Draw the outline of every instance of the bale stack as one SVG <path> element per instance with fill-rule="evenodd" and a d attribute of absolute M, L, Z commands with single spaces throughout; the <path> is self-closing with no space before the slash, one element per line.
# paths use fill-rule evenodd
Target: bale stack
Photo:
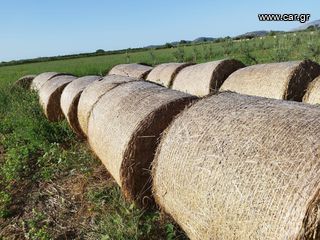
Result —
<path fill-rule="evenodd" d="M 169 88 L 171 87 L 175 77 L 182 69 L 188 66 L 193 65 L 192 63 L 165 63 L 157 66 L 153 69 L 151 71 L 147 76 L 147 80 L 154 82 Z"/>
<path fill-rule="evenodd" d="M 94 107 L 90 116 L 88 128 L 88 138 L 90 146 L 103 163 L 122 189 L 126 198 L 146 206 L 151 198 L 151 187 L 150 165 L 153 159 L 159 136 L 172 120 L 175 115 L 185 108 L 195 97 L 181 92 L 171 90 L 149 82 L 141 81 L 131 81 L 120 85 L 103 95 Z"/>
<path fill-rule="evenodd" d="M 45 82 L 38 92 L 39 94 L 40 105 L 41 105 L 43 109 L 45 114 L 49 121 L 58 121 L 62 119 L 63 117 L 63 113 L 60 105 L 60 101 L 62 92 L 67 85 L 71 82 L 78 78 L 75 78 L 77 77 L 67 75 L 63 75 L 61 76 L 57 76 L 51 79 L 53 80 Z"/>
<path fill-rule="evenodd" d="M 19 86 L 26 89 L 29 89 L 33 80 L 36 76 L 37 75 L 27 75 L 25 76 L 24 76 L 19 79 L 15 82 L 15 85 Z"/>
<path fill-rule="evenodd" d="M 306 93 L 303 98 L 303 102 L 311 104 L 320 104 L 320 76 L 319 76 L 311 82 L 308 86 Z"/>
<path fill-rule="evenodd" d="M 71 83 L 63 90 L 60 103 L 63 113 L 65 116 L 70 126 L 73 130 L 79 137 L 83 137 L 81 127 L 80 127 L 77 115 L 78 109 L 78 103 L 83 90 L 90 84 L 96 81 L 98 81 L 102 79 L 102 77 L 98 76 L 87 76 L 79 78 L 75 81 Z"/>
<path fill-rule="evenodd" d="M 219 60 L 221 61 L 216 61 L 199 64 L 189 66 L 181 70 L 173 82 L 172 89 L 178 90 L 199 96 L 204 96 L 219 89 L 221 85 L 228 76 L 232 73 L 240 68 L 245 67 L 242 63 L 236 60 Z"/>
<path fill-rule="evenodd" d="M 152 67 L 145 65 L 139 64 L 133 63 L 135 64 L 120 64 L 115 66 L 109 71 L 109 75 L 117 75 L 135 78 L 138 79 L 146 79 L 146 77 L 148 74 L 152 69 Z"/>
<path fill-rule="evenodd" d="M 132 81 L 136 81 L 137 79 L 122 76 L 114 75 L 110 75 L 105 77 L 101 81 L 97 81 L 89 85 L 82 93 L 79 100 L 78 107 L 78 119 L 80 127 L 82 131 L 82 136 L 87 136 L 88 130 L 88 123 L 91 112 L 93 108 L 100 98 L 106 93 L 116 87 L 124 83 Z"/>
<path fill-rule="evenodd" d="M 312 81 L 317 76 L 320 74 L 320 65 L 309 60 L 297 61 L 277 63 L 262 64 L 251 66 L 241 69 L 231 74 L 221 87 L 220 91 L 232 91 L 243 94 L 279 99 L 302 101 L 302 98 L 305 93 L 308 83 Z"/>
<path fill-rule="evenodd" d="M 180 114 L 166 131 L 159 145 L 153 167 L 153 189 L 156 202 L 179 223 L 191 239 L 320 239 L 320 211 L 320 108 L 305 104 L 248 96 L 228 92 L 212 96 L 199 101 Z"/>
<path fill-rule="evenodd" d="M 68 74 L 53 72 L 46 72 L 38 75 L 34 78 L 31 84 L 31 89 L 36 91 L 40 91 L 39 90 L 42 86 L 44 84 L 48 81 L 57 76 L 64 75 L 70 75 Z"/>

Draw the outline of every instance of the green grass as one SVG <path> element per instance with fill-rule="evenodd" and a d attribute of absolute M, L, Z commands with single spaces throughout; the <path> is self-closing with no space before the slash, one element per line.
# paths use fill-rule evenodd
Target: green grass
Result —
<path fill-rule="evenodd" d="M 34 63 L 12 66 L 0 67 L 0 239 L 28 238 L 33 239 L 73 238 L 78 239 L 180 239 L 186 238 L 173 223 L 157 210 L 148 211 L 140 209 L 124 200 L 119 189 L 110 177 L 98 159 L 96 159 L 84 142 L 80 142 L 72 132 L 65 121 L 58 123 L 51 123 L 46 120 L 40 108 L 36 94 L 30 92 L 17 87 L 13 87 L 12 83 L 20 77 L 29 74 L 36 74 L 47 71 L 67 72 L 80 76 L 93 74 L 104 75 L 116 64 L 131 62 L 142 62 L 153 65 L 160 63 L 174 61 L 189 61 L 202 62 L 226 58 L 235 58 L 242 61 L 247 65 L 261 63 L 304 59 L 308 58 L 320 62 L 320 32 L 301 32 L 295 34 L 284 34 L 276 36 L 269 36 L 263 39 L 254 39 L 246 41 L 235 41 L 229 40 L 218 43 L 209 43 L 197 45 L 125 54 L 111 55 Z"/>

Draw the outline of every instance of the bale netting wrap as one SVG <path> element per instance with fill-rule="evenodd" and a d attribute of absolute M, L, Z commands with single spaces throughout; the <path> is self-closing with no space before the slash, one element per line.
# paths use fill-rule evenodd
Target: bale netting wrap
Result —
<path fill-rule="evenodd" d="M 302 98 L 305 93 L 308 83 L 320 74 L 320 67 L 317 63 L 307 60 L 303 61 L 298 61 L 275 63 L 254 65 L 239 70 L 230 75 L 221 87 L 220 91 L 232 91 L 243 94 L 279 99 L 299 101 L 302 101 Z"/>
<path fill-rule="evenodd" d="M 62 119 L 63 119 L 63 115 L 62 110 L 60 104 L 60 100 L 63 89 L 71 82 L 77 78 L 73 76 L 63 75 L 62 76 L 58 76 L 53 78 L 53 81 L 47 81 L 40 89 L 38 93 L 39 93 L 39 100 L 45 114 L 49 121 L 58 121 Z"/>
<path fill-rule="evenodd" d="M 25 76 L 24 76 L 18 79 L 15 83 L 15 85 L 19 86 L 26 89 L 29 89 L 33 80 L 36 76 L 37 75 L 27 75 Z"/>
<path fill-rule="evenodd" d="M 84 137 L 78 119 L 78 103 L 83 90 L 89 85 L 94 82 L 102 79 L 102 77 L 98 76 L 87 76 L 79 78 L 75 81 L 69 84 L 63 91 L 61 96 L 61 100 L 60 102 L 63 113 L 65 116 L 70 126 L 76 134 L 80 137 Z"/>
<path fill-rule="evenodd" d="M 139 204 L 144 205 L 149 205 L 151 201 L 151 186 L 150 165 L 153 159 L 159 136 L 172 120 L 174 116 L 184 109 L 195 97 L 181 92 L 171 90 L 149 82 L 141 81 L 133 81 L 118 86 L 105 94 L 94 107 L 90 116 L 88 128 L 88 138 L 90 146 L 103 163 L 122 189 L 126 198 Z"/>
<path fill-rule="evenodd" d="M 39 91 L 43 84 L 44 84 L 48 81 L 57 76 L 62 75 L 68 75 L 68 74 L 53 72 L 46 72 L 38 75 L 34 78 L 31 84 L 31 88 L 32 90 Z"/>
<path fill-rule="evenodd" d="M 305 104 L 243 95 L 225 92 L 199 101 L 180 114 L 167 129 L 159 145 L 152 168 L 154 197 L 159 205 L 174 218 L 192 239 L 319 239 L 320 173 L 320 108 Z"/>
<path fill-rule="evenodd" d="M 98 101 L 105 93 L 122 84 L 132 81 L 136 81 L 137 79 L 122 76 L 114 75 L 109 75 L 105 77 L 101 81 L 97 81 L 89 85 L 82 93 L 79 100 L 78 107 L 78 119 L 80 127 L 83 133 L 83 136 L 87 136 L 88 123 L 91 112 L 93 108 Z"/>
<path fill-rule="evenodd" d="M 303 98 L 303 102 L 311 104 L 320 104 L 320 76 L 315 79 L 309 84 L 306 92 Z"/>
<path fill-rule="evenodd" d="M 145 79 L 148 74 L 152 69 L 152 67 L 145 65 L 139 64 L 133 63 L 135 64 L 120 64 L 115 66 L 109 71 L 109 75 L 117 75 L 130 77 L 140 79 Z"/>
<path fill-rule="evenodd" d="M 171 87 L 174 79 L 179 72 L 184 68 L 188 66 L 192 65 L 192 63 L 165 63 L 157 66 L 151 70 L 147 77 L 147 80 L 157 83 L 166 87 Z"/>
<path fill-rule="evenodd" d="M 173 82 L 172 89 L 178 90 L 199 96 L 204 96 L 219 89 L 221 85 L 228 76 L 239 68 L 244 67 L 242 63 L 236 60 L 222 60 L 193 65 L 185 68 L 180 71 L 177 75 Z"/>

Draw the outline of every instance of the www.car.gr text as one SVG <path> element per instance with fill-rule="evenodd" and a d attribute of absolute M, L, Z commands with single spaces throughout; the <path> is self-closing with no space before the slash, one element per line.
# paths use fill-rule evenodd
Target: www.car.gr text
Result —
<path fill-rule="evenodd" d="M 258 17 L 259 21 L 299 21 L 300 23 L 304 23 L 308 21 L 309 21 L 311 15 L 309 14 L 258 14 Z"/>

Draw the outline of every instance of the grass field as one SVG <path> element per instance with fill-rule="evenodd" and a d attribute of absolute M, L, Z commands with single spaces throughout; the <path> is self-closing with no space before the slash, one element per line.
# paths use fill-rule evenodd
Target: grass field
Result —
<path fill-rule="evenodd" d="M 25 90 L 12 86 L 13 82 L 23 75 L 36 74 L 47 71 L 69 72 L 79 76 L 94 74 L 105 75 L 111 67 L 120 63 L 141 62 L 153 65 L 160 63 L 174 61 L 187 61 L 202 62 L 226 58 L 235 58 L 242 61 L 248 65 L 260 63 L 294 60 L 300 60 L 306 58 L 320 62 L 320 32 L 301 32 L 240 41 L 227 40 L 219 43 L 210 43 L 166 49 L 145 51 L 127 54 L 82 58 L 0 67 L 0 239 L 159 239 L 185 239 L 184 234 L 165 216 L 157 210 L 146 211 L 126 202 L 122 197 L 119 189 L 99 161 L 90 151 L 85 142 L 79 142 L 64 121 L 60 123 L 49 123 L 45 118 L 39 106 L 37 96 Z"/>

